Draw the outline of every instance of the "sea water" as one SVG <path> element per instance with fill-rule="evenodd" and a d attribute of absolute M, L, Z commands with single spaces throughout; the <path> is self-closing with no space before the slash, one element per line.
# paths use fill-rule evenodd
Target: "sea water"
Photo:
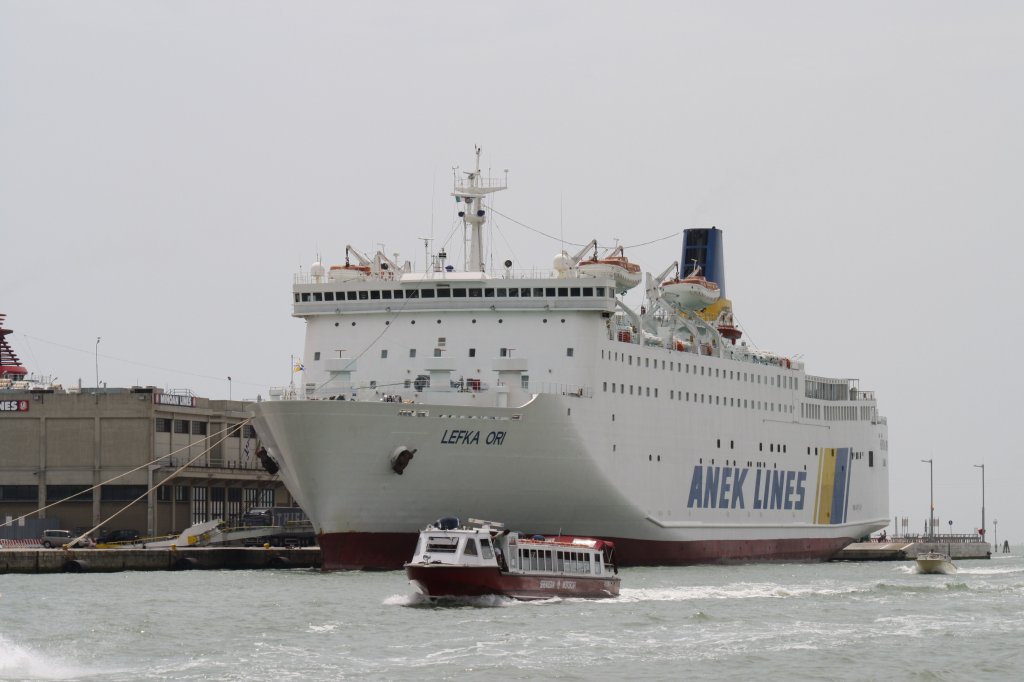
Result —
<path fill-rule="evenodd" d="M 497 598 L 431 603 L 417 596 L 401 572 L 322 573 L 309 570 L 130 572 L 104 574 L 0 575 L 0 679 L 33 680 L 364 680 L 503 679 L 776 680 L 1015 680 L 1024 678 L 1024 558 L 998 554 L 990 560 L 961 561 L 958 575 L 918 575 L 912 562 L 777 564 L 622 569 L 622 596 L 605 600 L 556 599 L 526 603 Z"/>

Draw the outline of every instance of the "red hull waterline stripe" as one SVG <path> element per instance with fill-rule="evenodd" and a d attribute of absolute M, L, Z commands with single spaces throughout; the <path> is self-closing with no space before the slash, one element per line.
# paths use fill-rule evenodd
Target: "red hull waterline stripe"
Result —
<path fill-rule="evenodd" d="M 681 565 L 754 561 L 824 561 L 852 542 L 855 538 L 821 538 L 674 542 L 613 538 L 604 538 L 616 543 L 616 560 L 619 566 Z M 399 570 L 414 554 L 418 533 L 326 533 L 319 536 L 323 571 L 370 569 L 375 570 Z"/>

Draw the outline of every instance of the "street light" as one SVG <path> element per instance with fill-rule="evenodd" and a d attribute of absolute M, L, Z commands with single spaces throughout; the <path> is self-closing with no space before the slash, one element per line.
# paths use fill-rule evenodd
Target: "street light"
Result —
<path fill-rule="evenodd" d="M 95 354 L 96 376 L 96 389 L 99 390 L 98 359 L 98 347 L 100 343 L 102 337 L 97 337 L 95 347 Z"/>
<path fill-rule="evenodd" d="M 928 527 L 929 537 L 934 536 L 934 530 L 933 526 L 934 520 L 934 507 L 933 484 L 933 459 L 922 459 L 921 462 L 928 463 L 930 470 L 930 507 L 928 521 Z"/>
<path fill-rule="evenodd" d="M 986 529 L 985 522 L 985 464 L 980 465 L 972 465 L 976 468 L 980 468 L 982 475 L 982 519 L 981 532 L 982 540 L 983 542 Z"/>
<path fill-rule="evenodd" d="M 227 379 L 229 383 L 229 400 L 233 399 L 232 398 L 232 377 L 227 375 Z"/>
<path fill-rule="evenodd" d="M 998 522 L 997 519 L 993 519 L 994 534 L 994 538 L 995 542 L 994 547 L 997 551 L 998 549 L 998 539 L 997 526 Z"/>

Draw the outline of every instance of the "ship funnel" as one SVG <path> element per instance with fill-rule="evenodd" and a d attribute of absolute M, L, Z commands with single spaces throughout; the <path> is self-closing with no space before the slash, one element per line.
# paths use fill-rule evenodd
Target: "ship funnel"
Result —
<path fill-rule="evenodd" d="M 682 252 L 680 263 L 681 276 L 688 276 L 694 268 L 694 263 L 701 268 L 702 273 L 708 280 L 718 284 L 722 298 L 727 298 L 725 275 L 724 258 L 723 233 L 714 226 L 710 228 L 691 228 L 684 230 L 684 236 Z"/>

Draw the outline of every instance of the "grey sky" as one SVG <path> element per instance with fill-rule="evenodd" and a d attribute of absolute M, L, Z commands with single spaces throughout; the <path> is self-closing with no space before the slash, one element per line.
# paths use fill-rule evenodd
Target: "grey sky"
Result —
<path fill-rule="evenodd" d="M 221 397 L 253 397 L 289 380 L 289 356 L 302 354 L 303 323 L 290 317 L 291 276 L 321 253 L 327 264 L 341 262 L 346 242 L 372 253 L 379 245 L 423 265 L 423 235 L 443 241 L 452 229 L 451 165 L 470 165 L 474 143 L 484 147 L 484 165 L 509 172 L 510 189 L 496 197 L 497 210 L 571 243 L 640 244 L 694 226 L 724 229 L 729 295 L 751 342 L 787 355 L 804 354 L 809 373 L 860 378 L 862 389 L 875 390 L 890 424 L 892 516 L 911 516 L 911 530 L 921 531 L 928 505 L 928 458 L 935 458 L 936 514 L 964 533 L 980 525 L 981 475 L 972 464 L 987 464 L 987 518 L 1000 520 L 999 538 L 1024 539 L 1020 443 L 1022 314 L 1016 298 L 1024 291 L 1020 266 L 1024 100 L 1024 6 L 1015 2 L 705 3 L 483 2 L 325 3 L 209 2 L 0 2 L 0 286 L 13 344 L 30 370 L 93 385 L 95 338 L 100 335 L 99 380 L 114 385 L 150 384 Z M 495 216 L 493 260 L 547 268 L 561 245 Z M 626 252 L 653 274 L 679 256 L 681 236 Z M 461 257 L 457 234 L 447 250 Z"/>

